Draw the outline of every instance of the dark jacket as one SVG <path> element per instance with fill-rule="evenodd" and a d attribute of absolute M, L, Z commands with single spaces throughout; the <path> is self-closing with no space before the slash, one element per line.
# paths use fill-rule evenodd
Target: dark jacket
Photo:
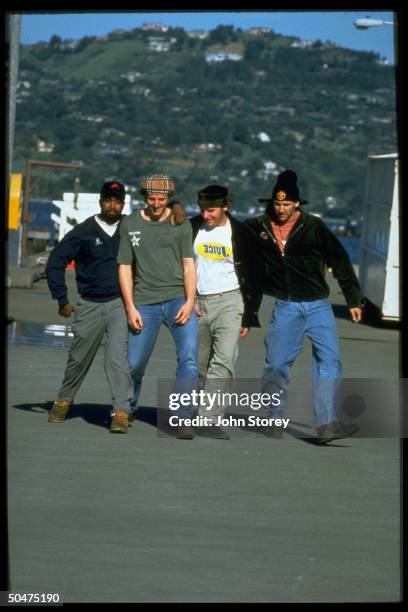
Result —
<path fill-rule="evenodd" d="M 258 316 L 258 310 L 262 299 L 262 295 L 256 282 L 254 282 L 255 266 L 255 260 L 252 259 L 250 249 L 251 234 L 246 226 L 227 213 L 229 219 L 231 224 L 232 236 L 232 248 L 234 264 L 235 269 L 244 303 L 244 313 L 242 319 L 242 327 L 260 327 Z M 193 243 L 204 222 L 202 216 L 198 215 L 190 219 L 193 230 Z"/>
<path fill-rule="evenodd" d="M 284 252 L 281 252 L 272 232 L 269 215 L 264 215 L 245 221 L 257 241 L 257 252 L 258 264 L 262 270 L 262 292 L 280 299 L 294 301 L 310 301 L 329 297 L 329 287 L 325 279 L 326 266 L 331 268 L 339 284 L 349 308 L 361 306 L 361 290 L 348 254 L 340 242 L 319 217 L 308 214 L 300 210 L 301 214 L 288 237 Z"/>
<path fill-rule="evenodd" d="M 119 233 L 118 226 L 112 238 L 102 229 L 92 216 L 70 230 L 55 247 L 50 254 L 45 271 L 48 285 L 53 298 L 58 300 L 60 306 L 68 303 L 67 288 L 65 281 L 65 269 L 68 263 L 75 259 L 75 268 L 77 288 L 79 293 L 83 298 L 91 301 L 102 302 L 113 300 L 121 295 L 119 285 L 116 257 L 119 245 Z"/>

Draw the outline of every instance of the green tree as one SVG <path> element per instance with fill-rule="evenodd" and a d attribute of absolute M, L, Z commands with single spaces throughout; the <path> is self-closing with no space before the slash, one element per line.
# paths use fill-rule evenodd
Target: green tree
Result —
<path fill-rule="evenodd" d="M 234 42 L 237 40 L 237 36 L 234 31 L 234 27 L 229 25 L 219 25 L 215 29 L 211 31 L 209 37 L 208 37 L 210 44 L 226 44 L 230 42 Z"/>
<path fill-rule="evenodd" d="M 244 59 L 248 62 L 257 62 L 265 48 L 265 44 L 264 40 L 260 39 L 255 39 L 249 41 L 246 46 L 245 50 Z"/>
<path fill-rule="evenodd" d="M 57 35 L 53 35 L 50 40 L 49 43 L 50 46 L 54 48 L 59 46 L 62 41 L 62 39 Z"/>

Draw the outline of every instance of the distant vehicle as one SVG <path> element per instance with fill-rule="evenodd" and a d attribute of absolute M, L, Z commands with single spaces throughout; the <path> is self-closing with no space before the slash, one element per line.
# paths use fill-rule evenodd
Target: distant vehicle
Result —
<path fill-rule="evenodd" d="M 399 247 L 399 161 L 397 153 L 386 155 L 368 155 L 368 164 L 360 248 L 359 277 L 363 295 L 367 302 L 367 316 L 392 321 L 400 321 L 401 317 L 400 304 L 400 270 Z"/>
<path fill-rule="evenodd" d="M 353 237 L 356 237 L 361 235 L 361 221 L 356 219 L 350 219 L 352 220 L 348 220 L 346 231 L 346 235 Z"/>
<path fill-rule="evenodd" d="M 335 235 L 349 237 L 356 237 L 360 236 L 361 232 L 361 222 L 356 219 L 351 219 L 347 217 L 334 217 L 324 216 L 323 220 L 325 224 Z"/>
<path fill-rule="evenodd" d="M 29 219 L 27 235 L 27 239 L 31 241 L 35 240 L 44 242 L 44 246 L 54 244 L 57 237 L 57 231 L 54 223 L 51 217 L 52 213 L 56 213 L 58 209 L 53 202 L 49 200 L 31 199 L 29 202 L 29 210 L 28 208 Z"/>
<path fill-rule="evenodd" d="M 324 218 L 325 225 L 336 235 L 346 235 L 347 231 L 348 224 L 348 220 L 345 218 Z"/>
<path fill-rule="evenodd" d="M 43 199 L 30 199 L 28 207 L 28 220 L 26 242 L 27 255 L 33 255 L 44 252 L 48 248 L 54 245 L 58 237 L 58 231 L 52 217 L 58 209 L 52 201 Z"/>

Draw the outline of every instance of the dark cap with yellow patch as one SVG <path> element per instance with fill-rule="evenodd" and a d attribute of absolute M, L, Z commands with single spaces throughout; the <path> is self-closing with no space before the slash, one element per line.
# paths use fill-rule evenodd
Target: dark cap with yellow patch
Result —
<path fill-rule="evenodd" d="M 272 192 L 271 196 L 265 196 L 258 199 L 258 201 L 267 203 L 274 202 L 291 201 L 295 202 L 299 201 L 300 204 L 308 204 L 307 200 L 300 198 L 298 185 L 297 184 L 297 176 L 295 172 L 290 170 L 286 170 L 278 175 L 277 180 Z"/>

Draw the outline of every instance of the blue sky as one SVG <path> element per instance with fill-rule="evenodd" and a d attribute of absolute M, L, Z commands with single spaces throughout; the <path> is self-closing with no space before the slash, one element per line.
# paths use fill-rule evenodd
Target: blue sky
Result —
<path fill-rule="evenodd" d="M 363 11 L 293 11 L 244 11 L 218 12 L 214 11 L 166 12 L 161 13 L 137 12 L 49 13 L 23 13 L 21 23 L 21 40 L 23 44 L 33 44 L 40 41 L 48 42 L 54 33 L 64 39 L 76 39 L 84 36 L 103 35 L 120 28 L 137 28 L 145 22 L 158 22 L 172 26 L 180 26 L 187 30 L 196 29 L 213 29 L 221 24 L 247 29 L 254 26 L 270 26 L 276 33 L 310 39 L 333 42 L 343 47 L 358 50 L 376 52 L 394 64 L 393 26 L 384 25 L 361 31 L 356 29 L 352 24 L 356 19 L 369 16 L 373 18 L 389 21 L 395 20 L 393 12 L 370 10 Z"/>

